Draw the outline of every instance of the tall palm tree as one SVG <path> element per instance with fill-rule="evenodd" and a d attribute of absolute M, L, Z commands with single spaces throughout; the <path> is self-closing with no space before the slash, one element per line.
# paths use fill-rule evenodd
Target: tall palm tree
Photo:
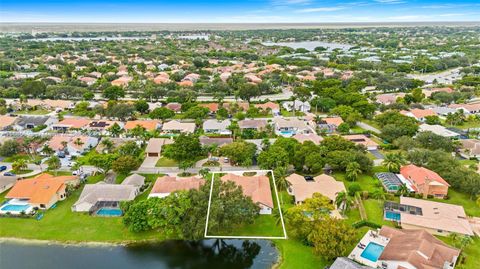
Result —
<path fill-rule="evenodd" d="M 346 178 L 351 181 L 355 181 L 361 173 L 362 172 L 360 164 L 359 164 L 356 162 L 352 162 L 348 164 L 346 168 Z"/>
<path fill-rule="evenodd" d="M 108 130 L 113 137 L 119 137 L 123 130 L 122 129 L 117 123 L 115 123 L 110 127 L 109 126 Z"/>
<path fill-rule="evenodd" d="M 400 185 L 398 190 L 397 193 L 402 196 L 408 193 L 409 191 L 408 186 L 407 188 L 406 184 L 401 184 L 403 185 Z"/>
<path fill-rule="evenodd" d="M 82 138 L 77 137 L 73 143 L 77 146 L 79 147 L 83 145 L 85 143 L 80 139 Z"/>
<path fill-rule="evenodd" d="M 112 148 L 113 150 L 114 145 L 112 141 L 108 138 L 104 138 L 103 140 L 102 138 L 101 144 L 104 148 L 104 149 L 107 153 L 111 152 Z"/>
<path fill-rule="evenodd" d="M 344 191 L 337 193 L 335 200 L 335 205 L 336 205 L 338 209 L 340 209 L 342 213 L 344 213 L 348 211 L 351 207 L 353 205 L 353 201 L 351 197 Z"/>
<path fill-rule="evenodd" d="M 12 163 L 12 169 L 16 171 L 21 171 L 25 170 L 28 166 L 27 167 L 27 163 L 25 159 L 19 159 Z"/>
<path fill-rule="evenodd" d="M 275 178 L 275 183 L 279 191 L 286 191 L 290 185 L 290 183 L 287 179 L 286 181 L 287 171 L 287 167 L 283 166 L 282 166 L 275 168 L 275 170 L 273 171 Z M 282 205 L 283 203 L 283 195 L 280 195 L 280 201 Z"/>
<path fill-rule="evenodd" d="M 387 167 L 387 169 L 391 172 L 398 173 L 402 165 L 405 164 L 405 160 L 402 154 L 400 153 L 389 153 L 385 155 L 385 158 L 383 162 L 383 165 Z"/>

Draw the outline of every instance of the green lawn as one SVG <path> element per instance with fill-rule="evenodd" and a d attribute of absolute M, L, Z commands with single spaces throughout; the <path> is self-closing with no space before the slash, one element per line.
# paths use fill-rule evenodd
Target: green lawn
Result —
<path fill-rule="evenodd" d="M 480 217 L 480 207 L 477 205 L 475 200 L 470 200 L 470 198 L 468 194 L 461 193 L 456 191 L 451 188 L 450 188 L 448 192 L 449 199 L 448 200 L 440 199 L 435 199 L 435 201 L 441 202 L 463 206 L 467 215 L 472 216 Z"/>
<path fill-rule="evenodd" d="M 314 269 L 323 268 L 331 263 L 322 259 L 317 255 L 313 254 L 313 248 L 304 245 L 297 240 L 291 239 L 286 240 L 273 240 L 278 249 L 281 255 L 281 259 L 279 268 L 286 269 L 296 269 L 300 268 L 305 269 Z"/>
<path fill-rule="evenodd" d="M 52 111 L 42 109 L 38 109 L 36 110 L 26 110 L 16 111 L 15 114 L 24 115 L 45 115 L 51 113 Z"/>
<path fill-rule="evenodd" d="M 17 154 L 9 157 L 5 157 L 3 160 L 3 162 L 10 162 L 12 163 L 19 160 L 25 160 L 30 163 L 33 162 L 34 161 L 38 161 L 42 160 L 42 157 L 38 155 L 33 155 L 33 161 L 32 160 L 30 156 L 25 154 Z"/>
<path fill-rule="evenodd" d="M 65 200 L 58 203 L 56 208 L 45 211 L 44 216 L 39 222 L 35 219 L 5 218 L 0 218 L 0 237 L 11 237 L 29 239 L 52 240 L 64 242 L 84 242 L 88 241 L 107 242 L 122 242 L 134 240 L 157 239 L 163 239 L 162 234 L 157 232 L 139 233 L 133 233 L 127 230 L 122 222 L 122 218 L 114 218 L 95 217 L 91 216 L 86 213 L 75 213 L 71 211 L 71 206 L 78 200 L 82 187 Z M 103 175 L 88 178 L 89 183 L 94 183 L 102 180 Z"/>
<path fill-rule="evenodd" d="M 467 246 L 463 251 L 461 255 L 465 257 L 465 262 L 461 264 L 461 257 L 459 262 L 455 268 L 460 269 L 465 269 L 480 268 L 480 239 L 478 236 L 473 238 L 473 243 Z M 436 238 L 438 238 L 443 241 L 447 244 L 451 246 L 453 246 L 452 241 L 449 237 L 443 237 L 439 236 Z"/>
<path fill-rule="evenodd" d="M 174 160 L 169 159 L 165 157 L 161 157 L 157 162 L 155 166 L 158 167 L 177 167 L 178 165 L 178 163 Z"/>
<path fill-rule="evenodd" d="M 34 170 L 26 169 L 24 170 L 14 170 L 10 171 L 17 175 L 21 175 L 29 173 L 33 171 Z"/>
<path fill-rule="evenodd" d="M 282 109 L 280 113 L 281 113 L 282 116 L 287 117 L 296 117 L 303 116 L 306 115 L 302 112 L 297 111 L 293 112 L 294 111 L 289 111 Z"/>
<path fill-rule="evenodd" d="M 363 200 L 363 204 L 365 208 L 367 215 L 368 220 L 379 225 L 385 225 L 394 227 L 394 223 L 389 221 L 384 220 L 383 215 L 383 208 L 384 202 L 383 200 L 367 199 L 368 200 Z"/>

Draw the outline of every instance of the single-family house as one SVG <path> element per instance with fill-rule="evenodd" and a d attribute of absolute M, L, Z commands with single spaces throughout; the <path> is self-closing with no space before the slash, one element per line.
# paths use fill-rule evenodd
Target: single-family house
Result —
<path fill-rule="evenodd" d="M 439 125 L 433 125 L 425 124 L 421 124 L 419 127 L 419 132 L 431 132 L 437 135 L 453 139 L 458 138 L 462 135 L 443 126 Z"/>
<path fill-rule="evenodd" d="M 213 114 L 217 112 L 219 108 L 219 104 L 217 103 L 203 103 L 198 105 L 201 107 L 203 107 L 208 109 L 211 114 Z"/>
<path fill-rule="evenodd" d="M 345 192 L 346 190 L 344 183 L 336 180 L 331 176 L 324 174 L 319 175 L 315 177 L 311 177 L 299 175 L 295 173 L 287 177 L 286 179 L 290 184 L 287 191 L 290 195 L 294 196 L 295 202 L 297 204 L 301 204 L 307 199 L 312 197 L 314 193 L 319 193 L 324 196 L 330 199 L 332 202 L 335 201 L 337 194 L 341 192 Z"/>
<path fill-rule="evenodd" d="M 476 103 L 472 104 L 452 104 L 447 107 L 455 109 L 458 111 L 463 111 L 464 114 L 469 115 L 476 114 L 480 113 L 480 103 Z"/>
<path fill-rule="evenodd" d="M 409 229 L 397 229 L 386 226 L 382 226 L 378 235 L 389 239 L 377 261 L 379 266 L 386 269 L 410 268 L 419 269 L 429 269 L 433 268 L 450 269 L 454 268 L 460 253 L 460 250 L 451 247 L 424 230 L 420 229 L 411 230 Z"/>
<path fill-rule="evenodd" d="M 323 130 L 327 133 L 333 133 L 337 130 L 338 126 L 344 122 L 341 117 L 323 117 L 325 118 L 321 118 L 319 123 L 318 124 L 319 129 Z"/>
<path fill-rule="evenodd" d="M 166 108 L 173 111 L 173 112 L 177 113 L 181 113 L 181 111 L 182 105 L 180 103 L 172 102 L 173 103 L 169 103 L 165 105 Z"/>
<path fill-rule="evenodd" d="M 229 144 L 233 142 L 233 138 L 229 137 L 216 137 L 200 136 L 199 139 L 202 146 L 209 145 L 213 145 L 222 146 L 226 144 Z"/>
<path fill-rule="evenodd" d="M 250 176 L 243 176 L 230 173 L 221 177 L 221 181 L 229 181 L 233 182 L 237 185 L 242 187 L 243 194 L 250 197 L 255 204 L 259 205 L 260 209 L 259 214 L 272 214 L 272 210 L 274 207 L 270 185 L 269 179 L 266 175 Z"/>
<path fill-rule="evenodd" d="M 82 118 L 77 118 L 71 117 L 69 118 L 65 118 L 61 121 L 52 125 L 52 129 L 59 132 L 66 132 L 67 130 L 74 129 L 82 129 L 86 127 L 91 121 L 90 119 Z"/>
<path fill-rule="evenodd" d="M 278 118 L 274 118 L 273 123 L 274 121 L 275 132 L 279 135 L 286 137 L 291 137 L 295 135 L 296 134 L 307 134 L 316 132 L 309 126 L 308 125 L 306 121 L 295 118 L 283 119 L 285 118 L 276 117 Z"/>
<path fill-rule="evenodd" d="M 166 176 L 162 176 L 157 179 L 148 197 L 149 198 L 156 197 L 163 198 L 169 195 L 173 192 L 180 191 L 187 191 L 193 189 L 198 190 L 205 183 L 204 179 L 197 177 L 182 177 Z"/>
<path fill-rule="evenodd" d="M 378 143 L 377 143 L 365 135 L 361 134 L 354 134 L 352 135 L 347 135 L 341 136 L 344 138 L 356 144 L 356 145 L 360 145 L 364 146 L 367 150 L 377 150 L 378 148 Z"/>
<path fill-rule="evenodd" d="M 122 181 L 121 185 L 124 185 L 133 186 L 137 189 L 135 193 L 137 195 L 139 194 L 142 187 L 145 183 L 145 177 L 141 175 L 135 173 L 128 176 Z"/>
<path fill-rule="evenodd" d="M 299 100 L 294 100 L 296 101 L 287 101 L 282 103 L 283 108 L 288 111 L 299 111 L 305 113 L 310 111 L 311 109 L 310 103 L 307 101 L 304 102 Z"/>
<path fill-rule="evenodd" d="M 388 105 L 396 103 L 397 99 L 405 96 L 405 93 L 388 93 L 386 94 L 380 94 L 375 97 L 376 98 L 376 102 L 384 105 Z"/>
<path fill-rule="evenodd" d="M 119 184 L 107 184 L 103 182 L 100 182 L 95 184 L 86 184 L 79 198 L 72 207 L 72 211 L 77 212 L 92 212 L 102 207 L 102 205 L 108 203 L 109 207 L 114 207 L 119 208 L 120 202 L 125 201 L 130 201 L 134 199 L 138 193 L 138 187 L 133 185 Z"/>
<path fill-rule="evenodd" d="M 421 122 L 425 122 L 427 117 L 432 116 L 438 116 L 433 109 L 412 109 L 409 111 L 401 111 L 400 113 L 407 116 L 412 117 Z"/>
<path fill-rule="evenodd" d="M 162 149 L 164 145 L 166 145 L 174 143 L 174 139 L 158 138 L 151 138 L 148 142 L 147 146 L 145 150 L 146 157 L 160 157 L 161 155 Z"/>
<path fill-rule="evenodd" d="M 447 236 L 451 233 L 454 233 L 473 236 L 474 234 L 472 227 L 462 206 L 433 201 L 422 199 L 418 199 L 402 196 L 400 198 L 400 203 L 387 201 L 384 205 L 384 219 L 391 221 L 395 221 L 399 223 L 403 229 L 422 229 L 427 231 L 432 234 L 437 235 Z"/>
<path fill-rule="evenodd" d="M 133 120 L 131 121 L 127 121 L 124 127 L 124 129 L 128 131 L 135 128 L 136 126 L 140 126 L 144 128 L 148 131 L 152 131 L 160 128 L 160 124 L 159 121 L 155 120 Z"/>
<path fill-rule="evenodd" d="M 173 120 L 163 124 L 162 128 L 162 132 L 165 133 L 169 134 L 182 133 L 194 133 L 195 129 L 195 123 L 180 122 L 175 120 Z"/>
<path fill-rule="evenodd" d="M 58 122 L 58 119 L 48 116 L 19 116 L 17 121 L 15 122 L 14 129 L 21 131 L 22 130 L 26 130 L 41 126 L 50 126 L 55 123 Z"/>
<path fill-rule="evenodd" d="M 303 144 L 306 141 L 310 141 L 317 145 L 319 145 L 322 140 L 323 142 L 323 137 L 320 136 L 315 133 L 310 133 L 308 134 L 295 134 L 292 138 Z"/>
<path fill-rule="evenodd" d="M 409 164 L 400 168 L 400 174 L 411 183 L 413 189 L 418 193 L 422 194 L 426 197 L 429 196 L 433 196 L 437 198 L 442 198 L 448 195 L 448 189 L 450 185 L 439 175 L 433 171 L 426 168 L 417 166 L 413 164 Z"/>
<path fill-rule="evenodd" d="M 227 128 L 231 125 L 231 121 L 227 119 L 225 120 L 207 119 L 209 120 L 204 121 L 203 125 L 203 129 L 206 134 L 214 134 L 231 135 L 232 131 Z"/>
<path fill-rule="evenodd" d="M 266 120 L 260 119 L 246 119 L 238 122 L 239 129 L 243 131 L 246 130 L 251 130 L 260 131 L 265 130 L 268 124 Z"/>
<path fill-rule="evenodd" d="M 17 117 L 13 117 L 5 115 L 1 115 L 0 118 L 0 131 L 8 130 L 12 128 L 17 119 Z"/>
<path fill-rule="evenodd" d="M 116 79 L 112 81 L 111 82 L 112 85 L 115 86 L 125 87 L 128 86 L 129 82 L 133 80 L 131 77 L 126 76 L 122 76 L 122 77 Z"/>
<path fill-rule="evenodd" d="M 480 140 L 476 139 L 461 139 L 463 140 L 459 140 L 461 147 L 459 150 L 459 154 L 463 157 L 467 159 L 476 158 L 480 158 Z"/>
<path fill-rule="evenodd" d="M 57 152 L 63 151 L 73 156 L 78 156 L 87 151 L 95 147 L 98 143 L 98 138 L 89 136 L 81 135 L 55 135 L 46 143 L 50 148 Z"/>
<path fill-rule="evenodd" d="M 74 176 L 62 176 L 56 177 L 49 174 L 42 174 L 34 178 L 18 180 L 4 198 L 19 200 L 27 202 L 31 207 L 42 209 L 48 209 L 57 202 L 66 198 L 66 188 L 67 184 L 76 185 L 79 183 L 78 177 Z"/>
<path fill-rule="evenodd" d="M 86 127 L 86 129 L 92 132 L 98 133 L 101 134 L 105 134 L 109 131 L 107 130 L 116 123 L 117 124 L 123 129 L 124 125 L 124 122 L 105 120 L 92 120 Z"/>
<path fill-rule="evenodd" d="M 266 111 L 270 110 L 273 115 L 275 116 L 280 114 L 280 108 L 279 104 L 269 101 L 269 102 L 262 104 L 256 104 L 253 106 L 259 109 L 259 110 Z"/>

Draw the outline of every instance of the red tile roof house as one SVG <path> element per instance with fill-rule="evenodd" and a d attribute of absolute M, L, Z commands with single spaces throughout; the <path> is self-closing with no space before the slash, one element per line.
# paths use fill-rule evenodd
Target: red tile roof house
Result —
<path fill-rule="evenodd" d="M 181 113 L 181 111 L 182 105 L 179 103 L 169 103 L 165 105 L 166 108 L 173 111 L 173 112 L 177 113 Z"/>
<path fill-rule="evenodd" d="M 431 195 L 437 198 L 444 198 L 448 193 L 448 189 L 450 185 L 441 177 L 436 173 L 428 169 L 411 164 L 401 167 L 400 174 L 411 183 L 412 188 L 418 193 L 422 194 L 425 198 L 430 195 Z"/>
<path fill-rule="evenodd" d="M 270 102 L 266 102 L 268 103 L 260 104 L 256 104 L 253 106 L 257 108 L 260 110 L 271 110 L 271 113 L 274 115 L 279 115 L 280 113 L 280 105 L 276 103 Z"/>
<path fill-rule="evenodd" d="M 233 174 L 227 174 L 220 178 L 223 181 L 232 181 L 237 185 L 242 187 L 243 194 L 251 198 L 253 202 L 257 204 L 260 208 L 259 214 L 272 214 L 272 210 L 274 206 L 272 196 L 269 179 L 266 175 L 254 176 L 241 176 Z"/>
<path fill-rule="evenodd" d="M 361 134 L 355 134 L 351 135 L 347 135 L 341 136 L 344 138 L 356 144 L 357 145 L 363 145 L 368 150 L 377 150 L 378 148 L 378 144 L 374 141 L 365 135 Z"/>
<path fill-rule="evenodd" d="M 91 121 L 92 120 L 81 118 L 66 118 L 61 121 L 57 123 L 52 125 L 52 129 L 59 132 L 65 132 L 70 129 L 81 129 L 87 126 Z"/>
<path fill-rule="evenodd" d="M 156 129 L 159 129 L 161 125 L 160 125 L 159 121 L 155 120 L 135 120 L 131 121 L 127 121 L 124 127 L 124 129 L 128 131 L 129 130 L 133 129 L 137 126 L 140 126 L 144 128 L 148 131 L 152 131 Z"/>
<path fill-rule="evenodd" d="M 56 177 L 49 174 L 41 174 L 34 178 L 17 181 L 10 191 L 6 194 L 5 198 L 9 199 L 26 200 L 31 206 L 43 209 L 49 209 L 54 204 L 60 200 L 64 200 L 66 197 L 66 188 L 67 184 L 78 185 L 78 177 L 74 176 L 60 176 Z"/>
<path fill-rule="evenodd" d="M 430 109 L 412 109 L 409 111 L 401 111 L 400 113 L 407 116 L 412 117 L 416 119 L 421 122 L 425 122 L 427 116 L 437 116 L 437 113 L 434 111 Z"/>
<path fill-rule="evenodd" d="M 193 189 L 198 190 L 206 181 L 202 179 L 197 177 L 188 177 L 184 178 L 182 177 L 162 176 L 157 179 L 148 197 L 149 198 L 156 197 L 163 198 L 169 195 L 173 192 L 180 191 L 187 191 Z"/>
<path fill-rule="evenodd" d="M 210 113 L 213 114 L 217 112 L 219 108 L 219 104 L 217 103 L 205 103 L 203 104 L 199 104 L 200 107 L 204 107 L 209 109 Z"/>

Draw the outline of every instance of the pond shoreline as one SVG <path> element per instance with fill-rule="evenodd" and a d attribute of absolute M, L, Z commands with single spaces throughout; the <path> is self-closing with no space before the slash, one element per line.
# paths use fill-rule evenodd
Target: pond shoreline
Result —
<path fill-rule="evenodd" d="M 140 244 L 144 244 L 161 243 L 170 240 L 182 240 L 180 239 L 152 240 L 132 240 L 117 242 L 86 241 L 78 241 L 72 240 L 66 241 L 50 240 L 34 239 L 30 239 L 11 237 L 0 237 L 0 243 L 10 243 L 30 245 L 54 245 L 68 247 L 68 246 L 79 247 L 125 247 L 129 245 Z M 280 268 L 283 261 L 282 253 L 280 249 L 277 245 L 275 241 L 271 240 L 265 240 L 272 244 L 276 250 L 278 254 L 277 261 L 273 264 L 271 268 L 274 269 Z"/>

